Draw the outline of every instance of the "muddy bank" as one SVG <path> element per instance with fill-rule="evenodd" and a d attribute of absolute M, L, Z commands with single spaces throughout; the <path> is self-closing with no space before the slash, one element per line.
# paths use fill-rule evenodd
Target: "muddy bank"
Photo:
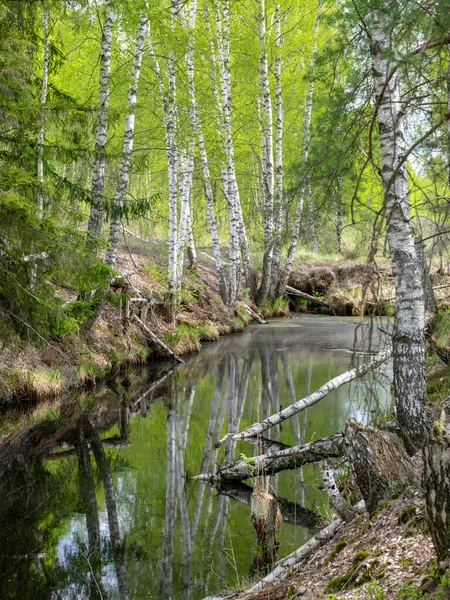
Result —
<path fill-rule="evenodd" d="M 354 316 L 363 314 L 381 316 L 392 316 L 395 312 L 395 291 L 392 267 L 389 261 L 382 261 L 378 263 L 375 270 L 369 271 L 366 263 L 362 261 L 328 261 L 314 260 L 294 269 L 288 283 L 289 287 L 313 297 L 309 299 L 297 296 L 294 291 L 288 290 L 288 294 L 290 310 L 297 312 L 317 312 L 323 314 L 331 314 L 345 316 Z M 445 307 L 448 303 L 448 297 L 450 289 L 450 277 L 440 269 L 431 268 L 431 278 L 438 304 Z"/>
<path fill-rule="evenodd" d="M 155 335 L 178 356 L 200 351 L 202 341 L 216 341 L 220 336 L 241 332 L 254 318 L 257 307 L 248 300 L 238 303 L 232 308 L 224 305 L 219 295 L 217 279 L 213 268 L 200 260 L 196 270 L 186 275 L 182 291 L 180 308 L 173 320 L 168 318 L 165 301 L 165 257 L 154 251 L 150 257 L 137 248 L 118 254 L 117 271 L 125 274 L 126 289 L 122 286 L 113 286 L 107 296 L 104 309 L 87 336 L 76 334 L 37 345 L 18 338 L 5 340 L 0 363 L 0 405 L 15 405 L 26 399 L 39 400 L 57 397 L 70 389 L 78 387 L 93 388 L 106 379 L 112 379 L 133 365 L 138 365 L 167 358 L 166 352 L 154 344 L 133 318 L 133 313 L 140 316 L 140 305 L 130 304 L 130 315 L 125 312 L 126 300 L 137 293 L 148 302 L 147 325 Z M 259 311 L 264 318 L 286 315 L 289 311 L 286 299 L 266 304 Z M 70 290 L 61 289 L 60 293 L 69 303 L 77 298 Z"/>

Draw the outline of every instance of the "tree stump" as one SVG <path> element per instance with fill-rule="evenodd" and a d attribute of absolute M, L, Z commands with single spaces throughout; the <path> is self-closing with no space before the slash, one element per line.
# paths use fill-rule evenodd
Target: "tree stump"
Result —
<path fill-rule="evenodd" d="M 450 555 L 450 438 L 440 426 L 440 422 L 436 421 L 433 429 L 427 437 L 423 450 L 423 487 L 425 495 L 425 514 L 433 543 L 437 554 L 438 562 L 445 561 Z"/>
<path fill-rule="evenodd" d="M 374 511 L 380 501 L 400 492 L 406 487 L 414 482 L 415 476 L 413 465 L 401 446 L 390 434 L 371 427 L 366 427 L 350 418 L 346 423 L 344 434 L 344 443 L 348 458 L 358 486 L 365 501 L 368 512 Z"/>
<path fill-rule="evenodd" d="M 252 572 L 265 573 L 269 572 L 277 560 L 277 550 L 279 545 L 277 535 L 282 522 L 282 517 L 275 498 L 269 493 L 255 487 L 251 500 L 251 519 L 257 535 L 257 552 L 254 554 L 252 564 Z"/>

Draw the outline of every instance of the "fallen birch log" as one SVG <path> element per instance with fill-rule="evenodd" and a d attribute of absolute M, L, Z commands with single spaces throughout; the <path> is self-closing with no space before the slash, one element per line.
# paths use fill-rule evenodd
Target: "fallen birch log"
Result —
<path fill-rule="evenodd" d="M 329 497 L 330 504 L 336 511 L 339 516 L 346 522 L 351 521 L 355 515 L 354 509 L 347 501 L 340 492 L 336 483 L 333 472 L 325 461 L 324 461 L 321 466 L 322 477 L 325 489 Z"/>
<path fill-rule="evenodd" d="M 324 460 L 328 458 L 337 457 L 344 454 L 343 437 L 341 433 L 299 446 L 294 446 L 275 453 L 261 455 L 225 465 L 212 472 L 200 474 L 191 478 L 212 483 L 226 481 L 241 481 L 260 474 L 271 475 L 284 470 L 296 469 L 303 465 Z"/>
<path fill-rule="evenodd" d="M 321 298 L 308 294 L 297 289 L 287 285 L 286 287 L 286 291 L 288 295 L 293 295 L 298 296 L 311 302 L 324 306 L 328 307 L 329 303 Z"/>
<path fill-rule="evenodd" d="M 180 363 L 184 363 L 184 361 L 178 356 L 165 344 L 142 322 L 140 318 L 133 314 L 132 317 L 141 328 L 145 334 L 149 337 L 152 342 L 167 353 L 173 359 Z"/>
<path fill-rule="evenodd" d="M 392 346 L 388 345 L 381 351 L 375 355 L 369 360 L 361 365 L 342 374 L 332 379 L 308 396 L 292 404 L 285 409 L 270 416 L 262 422 L 256 423 L 242 431 L 227 433 L 217 444 L 218 447 L 225 441 L 230 438 L 234 440 L 243 440 L 250 437 L 260 435 L 272 427 L 282 422 L 308 407 L 316 403 L 330 393 L 344 384 L 359 378 L 387 361 L 392 356 Z"/>
<path fill-rule="evenodd" d="M 248 305 L 244 304 L 243 305 L 248 314 L 254 318 L 258 323 L 262 324 L 266 324 L 266 321 L 261 318 L 259 314 L 252 309 Z"/>

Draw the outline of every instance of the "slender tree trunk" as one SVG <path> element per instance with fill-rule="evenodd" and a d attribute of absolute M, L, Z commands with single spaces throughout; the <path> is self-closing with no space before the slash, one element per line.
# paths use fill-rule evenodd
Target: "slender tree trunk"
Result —
<path fill-rule="evenodd" d="M 177 299 L 177 276 L 178 232 L 178 170 L 176 134 L 177 126 L 176 93 L 176 86 L 174 57 L 169 57 L 167 61 L 167 90 L 164 82 L 160 65 L 153 50 L 151 42 L 149 42 L 149 49 L 154 58 L 155 71 L 158 81 L 163 110 L 163 118 L 165 131 L 169 194 L 169 235 L 168 282 L 169 291 L 168 304 L 169 313 L 176 307 Z M 172 0 L 172 21 L 174 22 L 176 15 L 176 1 Z"/>
<path fill-rule="evenodd" d="M 336 194 L 336 205 L 335 209 L 336 221 L 336 250 L 338 254 L 342 254 L 343 221 L 343 201 L 342 192 L 343 194 L 342 185 L 342 176 L 338 175 Z"/>
<path fill-rule="evenodd" d="M 118 179 L 118 183 L 115 194 L 110 225 L 109 242 L 110 246 L 107 251 L 105 261 L 111 268 L 115 268 L 119 238 L 122 212 L 125 202 L 125 197 L 129 181 L 129 175 L 133 146 L 135 127 L 135 107 L 136 103 L 138 86 L 146 37 L 147 37 L 149 25 L 149 19 L 144 13 L 140 18 L 132 67 L 130 85 L 128 93 L 127 106 L 127 112 L 125 120 L 123 147 Z"/>
<path fill-rule="evenodd" d="M 450 118 L 447 122 L 447 169 L 448 183 L 450 187 Z M 447 112 L 450 113 L 450 63 L 446 73 L 447 87 Z M 450 51 L 448 54 L 450 55 Z"/>
<path fill-rule="evenodd" d="M 43 189 L 44 179 L 44 163 L 43 159 L 45 135 L 45 115 L 44 110 L 47 99 L 48 87 L 49 55 L 49 33 L 48 29 L 49 13 L 47 6 L 43 4 L 42 22 L 43 28 L 43 34 L 44 50 L 42 76 L 41 106 L 40 119 L 40 128 L 38 136 L 38 143 L 37 147 L 38 157 L 37 167 L 38 185 L 38 191 L 37 202 L 40 219 L 43 215 L 44 205 Z"/>
<path fill-rule="evenodd" d="M 258 10 L 257 19 L 259 23 L 259 42 L 260 46 L 259 67 L 259 75 L 260 93 L 262 146 L 261 167 L 263 193 L 264 221 L 264 250 L 261 283 L 255 297 L 256 302 L 260 304 L 266 299 L 270 289 L 273 252 L 274 195 L 274 173 L 273 150 L 273 128 L 272 105 L 270 90 L 267 51 L 266 15 L 265 0 L 258 0 Z"/>
<path fill-rule="evenodd" d="M 303 175 L 300 182 L 298 200 L 291 237 L 291 243 L 288 252 L 283 274 L 280 281 L 278 289 L 278 296 L 283 296 L 292 270 L 295 253 L 297 247 L 300 230 L 305 192 L 307 188 L 309 177 L 306 172 L 310 143 L 310 132 L 312 113 L 314 89 L 314 74 L 316 58 L 316 51 L 317 37 L 323 4 L 323 0 L 319 0 L 313 34 L 313 45 L 309 68 L 309 74 L 311 78 L 308 89 L 303 125 L 304 133 L 302 160 Z"/>
<path fill-rule="evenodd" d="M 390 0 L 383 0 L 379 9 L 374 9 L 370 46 L 377 103 L 382 166 L 381 172 L 384 188 L 384 197 L 386 221 L 386 234 L 392 259 L 396 291 L 396 313 L 393 340 L 394 382 L 397 404 L 397 418 L 407 450 L 412 454 L 422 447 L 429 425 L 424 408 L 425 388 L 424 353 L 424 299 L 420 271 L 416 253 L 411 222 L 406 165 L 396 167 L 406 151 L 401 100 L 397 73 L 392 74 L 392 25 L 389 15 Z"/>
<path fill-rule="evenodd" d="M 100 60 L 99 99 L 99 106 L 97 114 L 97 119 L 95 141 L 94 162 L 91 185 L 91 206 L 88 227 L 88 235 L 91 240 L 97 240 L 101 232 L 103 215 L 104 187 L 106 160 L 106 149 L 108 129 L 108 115 L 110 88 L 111 55 L 113 32 L 113 26 L 115 14 L 111 0 L 105 0 L 105 18 L 103 26 Z"/>
<path fill-rule="evenodd" d="M 220 73 L 220 78 L 222 101 L 224 148 L 226 157 L 226 177 L 223 170 L 224 190 L 227 200 L 230 224 L 230 286 L 229 303 L 234 304 L 239 292 L 240 264 L 238 250 L 238 245 L 240 245 L 245 281 L 247 287 L 254 293 L 254 280 L 250 261 L 248 241 L 243 218 L 235 170 L 234 155 L 234 148 L 231 125 L 231 94 L 230 71 L 230 50 L 229 45 L 230 41 L 229 24 L 229 0 L 222 0 L 222 15 L 220 9 L 220 3 L 216 7 L 216 28 Z"/>
<path fill-rule="evenodd" d="M 167 77 L 168 81 L 167 96 L 166 137 L 168 167 L 169 187 L 169 250 L 168 273 L 169 296 L 168 301 L 169 309 L 175 309 L 178 302 L 177 294 L 178 284 L 177 261 L 178 251 L 178 231 L 177 227 L 178 217 L 177 211 L 178 189 L 178 166 L 177 127 L 176 86 L 175 58 L 172 54 L 167 61 Z M 171 4 L 172 24 L 173 30 L 175 24 L 177 9 L 177 0 L 172 0 Z"/>
<path fill-rule="evenodd" d="M 311 236 L 313 244 L 313 253 L 317 255 L 319 251 L 318 240 L 316 231 L 315 216 L 315 212 L 313 204 L 312 188 L 310 175 L 308 173 L 306 189 L 306 194 L 308 202 L 308 209 L 310 229 Z"/>
<path fill-rule="evenodd" d="M 273 300 L 275 299 L 279 278 L 279 271 L 281 255 L 281 233 L 284 214 L 283 189 L 283 115 L 282 92 L 282 65 L 281 52 L 282 42 L 280 8 L 278 3 L 275 8 L 275 32 L 276 38 L 275 43 L 276 47 L 275 70 L 275 113 L 276 117 L 275 132 L 275 186 L 274 209 L 274 235 L 271 280 L 271 289 L 270 294 Z"/>

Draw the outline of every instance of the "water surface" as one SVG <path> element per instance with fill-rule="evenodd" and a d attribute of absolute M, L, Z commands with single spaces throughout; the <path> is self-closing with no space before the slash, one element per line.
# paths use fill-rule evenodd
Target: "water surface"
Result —
<path fill-rule="evenodd" d="M 60 405 L 39 407 L 27 416 L 4 417 L 2 424 L 0 526 L 3 542 L 0 546 L 0 598 L 17 599 L 133 599 L 167 598 L 195 600 L 222 589 L 243 584 L 250 578 L 255 540 L 249 509 L 251 488 L 245 485 L 226 486 L 221 493 L 201 483 L 185 481 L 184 474 L 213 470 L 216 465 L 235 460 L 242 454 L 249 457 L 259 450 L 251 444 L 228 441 L 219 451 L 213 444 L 228 431 L 235 431 L 264 418 L 304 396 L 362 359 L 362 350 L 376 350 L 380 343 L 377 324 L 361 324 L 359 319 L 303 316 L 250 326 L 244 332 L 204 346 L 200 354 L 189 358 L 184 366 L 171 373 L 168 365 L 141 370 L 128 381 L 61 401 Z M 345 386 L 270 432 L 270 438 L 292 446 L 339 432 L 350 415 L 365 423 L 388 406 L 390 377 L 389 364 L 376 373 Z M 284 520 L 280 533 L 280 557 L 290 553 L 314 534 L 317 519 L 328 516 L 327 500 L 319 489 L 320 471 L 313 465 L 271 477 L 271 491 L 287 501 L 281 504 Z"/>

